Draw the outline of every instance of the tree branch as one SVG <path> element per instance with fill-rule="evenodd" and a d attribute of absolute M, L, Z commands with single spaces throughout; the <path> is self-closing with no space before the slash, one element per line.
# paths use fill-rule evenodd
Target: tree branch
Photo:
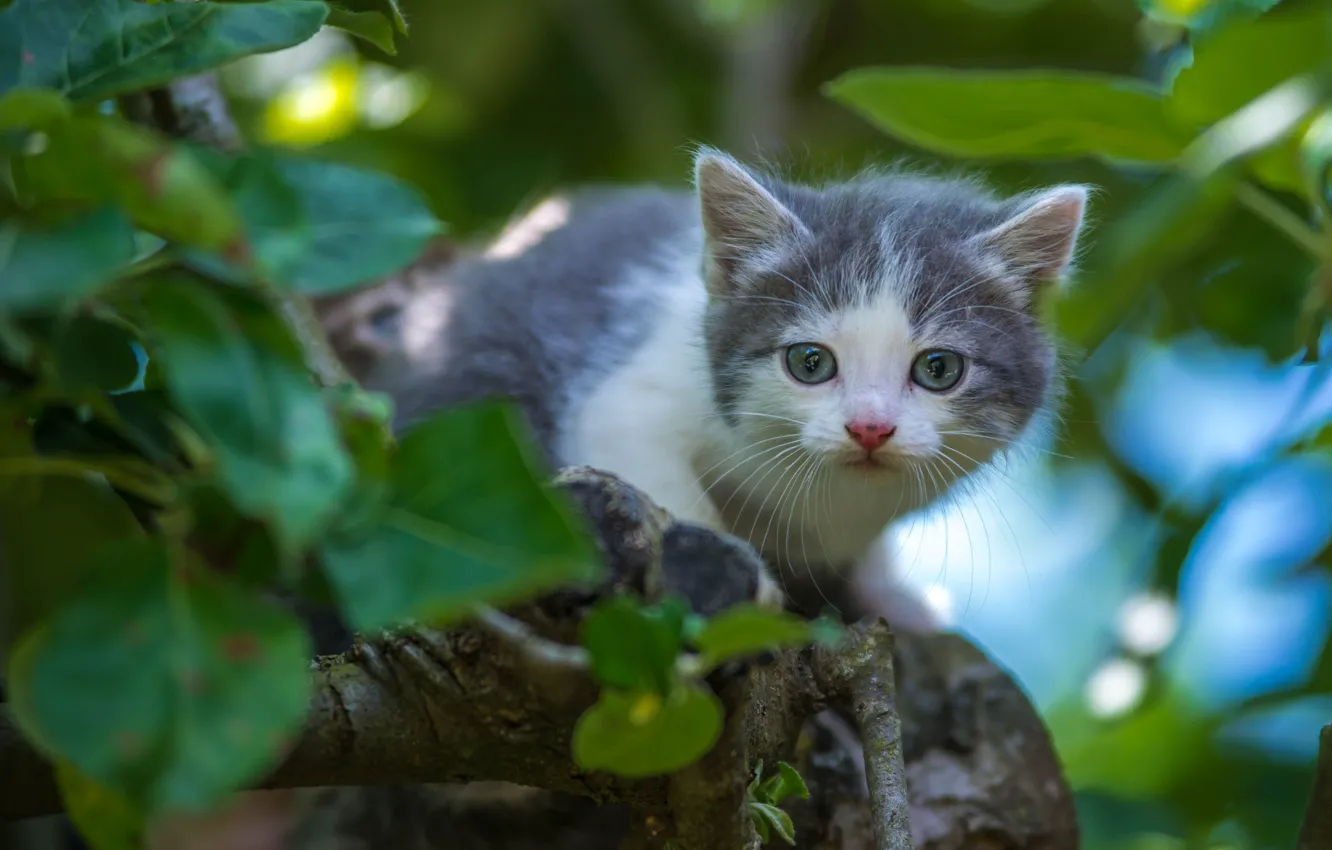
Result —
<path fill-rule="evenodd" d="M 589 798 L 601 804 L 624 803 L 640 814 L 637 829 L 651 847 L 642 824 L 656 820 L 688 850 L 744 847 L 733 840 L 749 828 L 739 804 L 752 761 L 792 760 L 810 783 L 813 798 L 788 807 L 798 824 L 803 847 L 843 834 L 831 847 L 903 847 L 911 832 L 902 808 L 901 776 L 872 753 L 867 760 L 871 774 L 881 770 L 872 799 L 856 769 L 831 777 L 828 765 L 856 762 L 853 742 L 816 743 L 800 761 L 793 755 L 804 719 L 857 693 L 864 708 L 886 719 L 882 701 L 896 679 L 904 716 L 900 747 L 881 746 L 893 721 L 874 721 L 867 731 L 877 750 L 905 755 L 916 849 L 962 847 L 983 837 L 1014 847 L 1077 848 L 1071 798 L 1039 720 L 1016 686 L 960 636 L 902 634 L 895 643 L 881 624 L 854 626 L 846 649 L 788 652 L 722 694 L 729 707 L 746 706 L 742 723 L 734 709 L 721 743 L 703 761 L 672 779 L 627 780 L 579 768 L 570 757 L 569 738 L 575 719 L 595 699 L 596 687 L 586 675 L 536 662 L 524 649 L 483 626 L 468 624 L 444 632 L 410 631 L 356 646 L 346 655 L 318 659 L 314 666 L 315 694 L 304 733 L 284 761 L 261 785 L 276 788 L 503 781 Z M 0 821 L 56 813 L 60 804 L 49 766 L 17 732 L 9 715 L 0 711 Z M 853 843 L 855 822 L 870 836 L 876 823 L 887 828 L 862 844 Z"/>

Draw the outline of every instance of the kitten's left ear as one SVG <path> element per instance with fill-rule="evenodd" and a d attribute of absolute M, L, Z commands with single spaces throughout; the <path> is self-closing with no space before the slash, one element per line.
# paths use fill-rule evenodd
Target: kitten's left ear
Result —
<path fill-rule="evenodd" d="M 713 296 L 726 296 L 734 291 L 742 271 L 808 236 L 808 230 L 798 218 L 738 162 L 728 155 L 705 148 L 695 160 L 695 181 L 707 247 L 706 279 L 709 291 Z"/>
<path fill-rule="evenodd" d="M 1089 192 L 1086 186 L 1066 185 L 1050 189 L 1030 199 L 1006 221 L 974 238 L 984 247 L 997 252 L 1010 273 L 1016 276 L 1027 291 L 1041 283 L 1059 280 L 1072 260 L 1082 225 Z"/>

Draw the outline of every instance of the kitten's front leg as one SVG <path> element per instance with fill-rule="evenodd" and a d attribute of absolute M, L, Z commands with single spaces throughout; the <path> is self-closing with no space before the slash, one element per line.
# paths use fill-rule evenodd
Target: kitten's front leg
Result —
<path fill-rule="evenodd" d="M 695 612 L 709 616 L 741 602 L 754 601 L 767 607 L 780 608 L 785 601 L 780 588 L 772 579 L 760 556 L 748 543 L 725 531 L 715 510 L 697 484 L 693 500 L 686 497 L 686 483 L 682 476 L 667 487 L 651 487 L 587 466 L 564 469 L 556 481 L 590 519 L 600 541 L 615 584 L 640 588 L 653 597 L 675 593 L 686 598 Z M 660 533 L 659 571 L 653 571 L 651 546 L 646 539 Z"/>
<path fill-rule="evenodd" d="M 895 630 L 925 633 L 939 631 L 944 624 L 923 599 L 902 582 L 891 543 L 885 531 L 855 565 L 851 588 L 859 606 L 866 614 L 883 617 Z"/>

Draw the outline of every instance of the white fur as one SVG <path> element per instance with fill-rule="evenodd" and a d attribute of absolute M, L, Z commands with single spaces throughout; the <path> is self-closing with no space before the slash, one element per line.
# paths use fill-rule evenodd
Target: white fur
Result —
<path fill-rule="evenodd" d="M 939 435 L 950 426 L 947 399 L 911 384 L 910 365 L 920 351 L 948 341 L 913 339 L 901 300 L 903 281 L 888 281 L 879 297 L 839 313 L 810 313 L 782 343 L 817 342 L 831 349 L 838 359 L 838 377 L 821 385 L 800 384 L 789 376 L 780 352 L 755 370 L 734 428 L 727 425 L 715 407 L 701 327 L 709 296 L 694 253 L 670 263 L 676 274 L 664 276 L 660 265 L 644 266 L 626 286 L 652 286 L 662 293 L 661 316 L 652 335 L 629 360 L 584 397 L 561 440 L 561 454 L 567 463 L 592 465 L 621 475 L 678 517 L 734 534 L 753 543 L 776 570 L 849 569 L 868 554 L 892 521 L 934 500 L 948 485 L 977 465 L 953 453 L 951 462 L 932 460 L 945 440 L 981 463 L 994 451 L 971 440 Z M 845 423 L 866 417 L 895 423 L 897 434 L 876 453 L 890 468 L 864 470 L 844 465 L 866 454 L 847 435 Z"/>

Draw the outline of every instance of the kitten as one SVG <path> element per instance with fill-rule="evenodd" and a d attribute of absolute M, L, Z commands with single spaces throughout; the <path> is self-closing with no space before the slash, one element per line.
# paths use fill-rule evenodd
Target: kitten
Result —
<path fill-rule="evenodd" d="M 1065 275 L 1075 250 L 1089 192 L 1071 184 L 1002 200 L 963 180 L 872 173 L 823 187 L 800 186 L 750 169 L 725 154 L 707 148 L 695 158 L 695 193 L 649 188 L 595 189 L 546 200 L 512 226 L 481 256 L 459 261 L 446 284 L 415 295 L 402 314 L 402 359 L 389 359 L 365 377 L 365 385 L 394 395 L 401 426 L 441 406 L 482 397 L 508 397 L 521 405 L 548 460 L 555 465 L 586 464 L 619 474 L 679 517 L 740 536 L 756 547 L 775 574 L 763 592 L 771 602 L 783 587 L 792 607 L 815 614 L 827 599 L 850 617 L 858 616 L 854 577 L 884 570 L 883 533 L 894 520 L 928 505 L 1019 440 L 1052 400 L 1056 379 L 1055 345 L 1035 315 L 1040 289 Z M 885 612 L 898 628 L 930 625 L 923 606 L 895 596 Z"/>

